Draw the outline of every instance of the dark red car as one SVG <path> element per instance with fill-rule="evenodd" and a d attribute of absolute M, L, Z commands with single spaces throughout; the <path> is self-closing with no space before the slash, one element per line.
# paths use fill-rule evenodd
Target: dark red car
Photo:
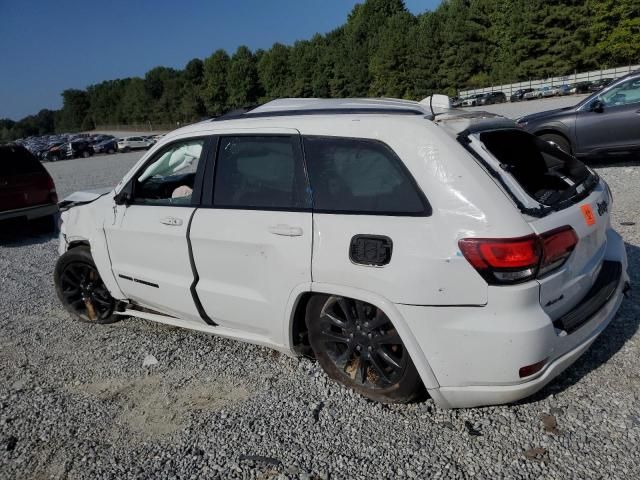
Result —
<path fill-rule="evenodd" d="M 54 218 L 58 211 L 58 199 L 54 183 L 50 175 L 35 156 L 22 146 L 16 145 L 1 145 L 0 150 L 0 221 L 14 219 L 37 220 L 43 225 L 54 227 Z M 0 231 L 4 230 L 0 223 Z"/>

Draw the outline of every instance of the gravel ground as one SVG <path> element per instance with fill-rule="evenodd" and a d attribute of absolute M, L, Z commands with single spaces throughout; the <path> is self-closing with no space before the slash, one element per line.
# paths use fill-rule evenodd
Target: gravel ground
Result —
<path fill-rule="evenodd" d="M 640 302 L 636 299 L 625 300 L 617 317 L 587 353 L 539 394 L 516 405 L 462 410 L 441 410 L 430 400 L 401 407 L 374 404 L 331 382 L 314 361 L 286 357 L 271 350 L 132 318 L 106 327 L 72 322 L 57 301 L 51 284 L 58 240 L 50 236 L 22 235 L 7 237 L 0 246 L 0 479 L 81 478 L 260 478 L 513 478 L 640 478 L 638 455 L 640 444 Z M 639 220 L 637 187 L 640 182 L 640 166 L 618 166 L 598 169 L 611 186 L 615 198 L 613 221 L 626 239 L 633 285 L 640 289 L 640 225 L 622 226 L 620 222 Z M 141 154 L 133 153 L 48 164 L 62 196 L 79 188 L 113 185 Z"/>
<path fill-rule="evenodd" d="M 547 110 L 572 106 L 574 106 L 589 95 L 580 94 L 582 95 L 574 95 L 559 97 L 538 99 L 526 101 L 491 105 L 465 108 L 465 110 L 474 111 L 482 110 L 487 111 L 515 119 L 522 116 Z"/>

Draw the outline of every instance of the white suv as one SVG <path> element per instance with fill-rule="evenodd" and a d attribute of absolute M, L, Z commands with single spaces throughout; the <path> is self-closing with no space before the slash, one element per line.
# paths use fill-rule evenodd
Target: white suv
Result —
<path fill-rule="evenodd" d="M 117 145 L 119 151 L 126 152 L 132 150 L 143 149 L 147 149 L 151 147 L 155 142 L 147 138 L 136 136 L 126 137 L 118 140 Z"/>
<path fill-rule="evenodd" d="M 54 276 L 60 300 L 75 319 L 105 324 L 129 315 L 264 345 L 287 352 L 314 355 L 330 377 L 377 401 L 409 402 L 425 389 L 440 406 L 463 407 L 512 402 L 540 389 L 580 356 L 613 319 L 628 285 L 624 241 L 610 226 L 611 195 L 605 182 L 579 161 L 515 126 L 514 122 L 482 112 L 448 111 L 439 96 L 419 103 L 399 100 L 277 100 L 250 111 L 192 125 L 166 135 L 110 193 L 76 193 L 63 202 L 59 258 Z"/>

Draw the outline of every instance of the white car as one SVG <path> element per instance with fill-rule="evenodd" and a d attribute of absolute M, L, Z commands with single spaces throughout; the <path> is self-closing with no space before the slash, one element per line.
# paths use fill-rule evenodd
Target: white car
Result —
<path fill-rule="evenodd" d="M 538 99 L 543 98 L 545 95 L 545 88 L 550 88 L 548 87 L 544 87 L 536 89 L 535 89 L 531 91 L 524 94 L 523 99 L 527 100 Z"/>
<path fill-rule="evenodd" d="M 425 388 L 437 404 L 446 407 L 465 407 L 512 402 L 536 392 L 571 364 L 591 345 L 614 317 L 629 283 L 624 242 L 610 225 L 611 195 L 605 182 L 577 160 L 500 117 L 449 110 L 440 95 L 423 101 L 294 99 L 273 101 L 248 112 L 195 124 L 170 133 L 147 153 L 111 192 L 78 192 L 61 203 L 60 257 L 55 268 L 56 292 L 74 319 L 107 324 L 129 315 L 268 346 L 292 354 L 313 354 L 330 377 L 372 399 L 385 402 L 410 402 Z"/>
<path fill-rule="evenodd" d="M 464 107 L 473 106 L 477 106 L 478 104 L 478 99 L 484 95 L 485 94 L 476 94 L 465 98 L 462 102 L 462 106 Z"/>
<path fill-rule="evenodd" d="M 119 151 L 126 152 L 131 150 L 148 149 L 154 145 L 155 141 L 150 139 L 137 136 L 132 136 L 119 139 L 117 143 Z"/>

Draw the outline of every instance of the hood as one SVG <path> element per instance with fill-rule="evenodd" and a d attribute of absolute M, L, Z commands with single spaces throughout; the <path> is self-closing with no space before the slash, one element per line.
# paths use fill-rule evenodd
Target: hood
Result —
<path fill-rule="evenodd" d="M 576 106 L 571 106 L 558 109 L 551 110 L 545 111 L 523 116 L 517 119 L 517 123 L 522 123 L 545 119 L 543 120 L 554 118 L 554 117 L 563 115 L 574 110 L 575 110 Z"/>
<path fill-rule="evenodd" d="M 87 190 L 75 192 L 63 199 L 59 204 L 60 211 L 64 211 L 76 206 L 90 203 L 114 190 L 112 187 L 102 187 L 104 188 Z"/>

